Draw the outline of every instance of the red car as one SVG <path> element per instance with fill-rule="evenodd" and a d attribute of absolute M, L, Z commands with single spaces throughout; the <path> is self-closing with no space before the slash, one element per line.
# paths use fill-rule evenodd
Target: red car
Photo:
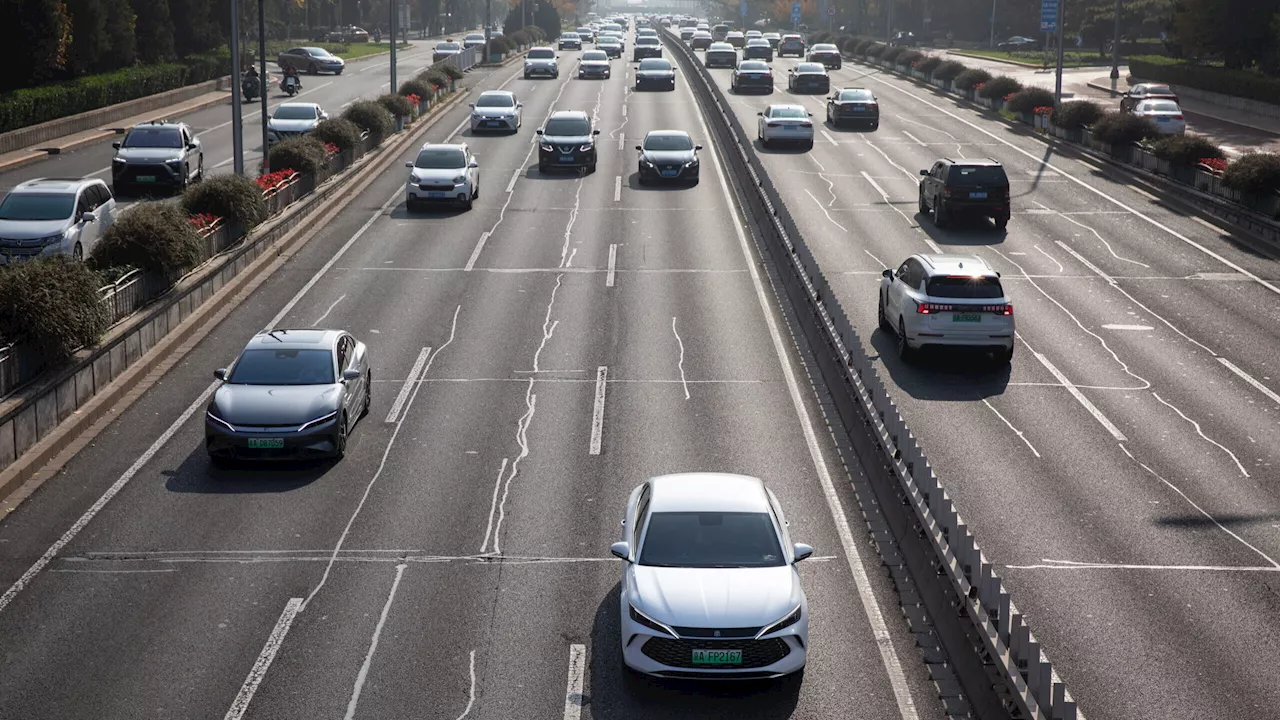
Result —
<path fill-rule="evenodd" d="M 1121 97 L 1120 112 L 1131 112 L 1142 101 L 1156 99 L 1178 101 L 1178 97 L 1168 85 L 1159 84 L 1143 83 L 1134 86 Z"/>

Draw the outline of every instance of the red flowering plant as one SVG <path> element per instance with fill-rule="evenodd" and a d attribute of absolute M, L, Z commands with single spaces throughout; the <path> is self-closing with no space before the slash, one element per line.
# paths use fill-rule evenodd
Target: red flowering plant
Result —
<path fill-rule="evenodd" d="M 1033 114 L 1040 116 L 1051 116 L 1053 112 L 1054 108 L 1051 106 L 1039 106 L 1034 109 Z"/>
<path fill-rule="evenodd" d="M 976 93 L 980 91 L 985 87 L 986 83 L 976 83 L 971 89 Z"/>
<path fill-rule="evenodd" d="M 203 231 L 211 229 L 222 220 L 221 218 L 208 213 L 198 213 L 187 218 L 190 223 L 199 231 Z"/>
<path fill-rule="evenodd" d="M 330 142 L 326 142 L 324 145 L 326 153 L 329 157 L 333 157 L 340 153 L 340 147 L 334 143 Z"/>
<path fill-rule="evenodd" d="M 1008 102 L 1013 98 L 1016 93 L 1015 91 L 1014 93 L 1010 93 L 1005 95 L 1003 98 L 1004 102 Z"/>
<path fill-rule="evenodd" d="M 1199 165 L 1203 166 L 1213 172 L 1217 173 L 1221 173 L 1225 171 L 1228 163 L 1227 160 L 1220 158 L 1203 158 L 1198 161 Z"/>
<path fill-rule="evenodd" d="M 286 169 L 265 174 L 258 177 L 256 181 L 265 193 L 276 189 L 281 185 L 293 179 L 298 174 L 292 170 Z"/>
<path fill-rule="evenodd" d="M 409 102 L 415 106 L 419 106 L 421 103 L 421 98 L 416 94 L 410 94 L 405 97 Z"/>

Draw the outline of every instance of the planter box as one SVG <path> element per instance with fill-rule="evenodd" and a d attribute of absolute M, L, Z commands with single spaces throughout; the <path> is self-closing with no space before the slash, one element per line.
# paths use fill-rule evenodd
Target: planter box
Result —
<path fill-rule="evenodd" d="M 490 53 L 488 57 L 488 62 L 494 64 L 501 63 L 505 59 L 506 53 Z"/>

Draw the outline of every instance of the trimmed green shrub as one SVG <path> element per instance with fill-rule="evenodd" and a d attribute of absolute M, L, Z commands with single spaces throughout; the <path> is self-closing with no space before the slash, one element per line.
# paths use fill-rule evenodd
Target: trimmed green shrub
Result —
<path fill-rule="evenodd" d="M 90 259 L 93 266 L 100 268 L 128 266 L 172 278 L 200 263 L 203 258 L 203 244 L 198 232 L 181 208 L 169 203 L 144 203 L 120 216 L 104 234 L 100 242 L 95 246 Z"/>
<path fill-rule="evenodd" d="M 402 95 L 389 93 L 379 96 L 378 101 L 394 116 L 408 117 L 413 114 L 414 106 Z"/>
<path fill-rule="evenodd" d="M 1001 75 L 993 78 L 985 82 L 984 86 L 978 94 L 982 97 L 992 99 L 1002 99 L 1007 96 L 1018 92 L 1022 89 L 1022 85 L 1016 80 L 1008 76 Z"/>
<path fill-rule="evenodd" d="M 63 257 L 49 257 L 13 266 L 0 271 L 0 319 L 0 336 L 7 341 L 28 343 L 50 363 L 59 363 L 71 357 L 78 348 L 96 344 L 109 327 L 110 317 L 98 291 L 102 284 L 100 277 L 85 263 Z"/>
<path fill-rule="evenodd" d="M 421 99 L 429 99 L 432 93 L 432 89 L 431 84 L 417 78 L 413 78 L 401 84 L 399 90 L 399 94 L 403 96 L 416 95 Z"/>
<path fill-rule="evenodd" d="M 1091 130 L 1093 136 L 1099 140 L 1114 146 L 1131 144 L 1148 138 L 1157 137 L 1159 134 L 1154 122 L 1147 118 L 1127 113 L 1112 112 L 1106 113 L 1093 124 Z"/>
<path fill-rule="evenodd" d="M 863 41 L 853 36 L 842 36 L 835 41 L 838 48 L 843 54 L 855 55 Z"/>
<path fill-rule="evenodd" d="M 517 45 L 527 45 L 531 44 L 531 38 L 528 33 L 523 30 L 517 30 L 511 34 L 510 38 L 511 42 Z"/>
<path fill-rule="evenodd" d="M 1261 194 L 1280 192 L 1280 156 L 1273 153 L 1251 152 L 1239 157 L 1229 163 L 1223 177 L 1223 183 L 1228 187 L 1244 193 Z"/>
<path fill-rule="evenodd" d="M 880 58 L 884 61 L 892 63 L 896 63 L 898 58 L 905 50 L 905 48 L 898 46 L 890 46 L 881 51 Z"/>
<path fill-rule="evenodd" d="M 874 40 L 866 39 L 860 39 L 855 46 L 855 53 L 860 54 L 866 54 L 871 47 L 876 44 Z"/>
<path fill-rule="evenodd" d="M 979 84 L 986 83 L 992 79 L 990 73 L 985 70 L 977 68 L 966 69 L 954 78 L 954 84 L 956 88 L 967 91 Z"/>
<path fill-rule="evenodd" d="M 178 63 L 128 68 L 104 74 L 83 77 L 70 82 L 18 90 L 0 96 L 0 132 L 16 129 L 181 87 L 185 84 L 188 68 Z"/>
<path fill-rule="evenodd" d="M 368 132 L 379 142 L 394 131 L 394 118 L 390 112 L 378 102 L 367 100 L 353 102 L 343 113 L 342 117 L 351 121 L 364 130 Z"/>
<path fill-rule="evenodd" d="M 1219 66 L 1197 65 L 1185 61 L 1159 56 L 1144 55 L 1127 58 L 1130 74 L 1145 81 L 1169 83 L 1276 104 L 1280 104 L 1280 78 L 1245 70 L 1229 70 Z"/>
<path fill-rule="evenodd" d="M 540 27 L 536 25 L 529 25 L 522 29 L 528 33 L 535 43 L 540 42 L 546 39 L 546 32 Z"/>
<path fill-rule="evenodd" d="M 912 64 L 920 61 L 925 57 L 924 54 L 916 50 L 910 49 L 904 49 L 904 51 L 898 56 L 896 61 L 899 65 L 912 66 Z"/>
<path fill-rule="evenodd" d="M 452 65 L 445 65 L 442 69 L 444 74 L 449 78 L 456 80 L 463 78 L 465 75 L 464 71 Z"/>
<path fill-rule="evenodd" d="M 506 39 L 502 37 L 492 37 L 489 42 L 488 51 L 491 54 L 497 54 L 506 53 L 510 48 L 508 47 Z"/>
<path fill-rule="evenodd" d="M 424 83 L 429 86 L 434 86 L 440 88 L 444 88 L 448 86 L 449 76 L 441 70 L 437 68 L 431 68 L 416 76 L 416 79 Z"/>
<path fill-rule="evenodd" d="M 1055 126 L 1068 130 L 1079 130 L 1094 124 L 1104 115 L 1104 110 L 1098 103 L 1091 101 L 1070 101 L 1063 103 L 1053 111 L 1050 120 Z"/>
<path fill-rule="evenodd" d="M 941 57 L 933 56 L 929 56 L 924 58 L 917 64 L 916 69 L 927 76 L 931 76 L 938 68 L 942 63 Z"/>
<path fill-rule="evenodd" d="M 349 120 L 340 117 L 326 119 L 318 124 L 315 130 L 305 137 L 314 138 L 321 143 L 332 143 L 344 152 L 352 150 L 359 146 L 363 141 L 361 128 Z M 278 169 L 273 164 L 272 169 Z"/>
<path fill-rule="evenodd" d="M 182 205 L 188 215 L 206 214 L 223 218 L 225 222 L 241 225 L 246 231 L 256 225 L 267 217 L 267 207 L 260 188 L 254 180 L 236 174 L 226 174 L 212 177 L 188 188 L 183 194 Z"/>
<path fill-rule="evenodd" d="M 301 137 L 291 138 L 275 145 L 269 152 L 269 171 L 291 170 L 301 173 L 315 174 L 329 167 L 329 158 L 323 142 L 312 133 Z"/>
<path fill-rule="evenodd" d="M 934 71 L 934 78 L 944 81 L 953 80 L 957 79 L 959 75 L 963 74 L 967 68 L 961 63 L 957 61 L 948 60 L 940 63 Z"/>
<path fill-rule="evenodd" d="M 1045 88 L 1037 87 L 1027 87 L 1015 93 L 1005 107 L 1012 112 L 1019 113 L 1031 113 L 1038 107 L 1053 107 L 1055 103 L 1055 96 L 1053 92 Z"/>
<path fill-rule="evenodd" d="M 1176 165 L 1195 165 L 1200 159 L 1211 158 L 1221 159 L 1225 157 L 1223 150 L 1216 144 L 1202 136 L 1190 134 L 1188 135 L 1172 135 L 1158 139 L 1152 145 L 1152 152 L 1159 158 Z"/>
<path fill-rule="evenodd" d="M 876 58 L 881 57 L 888 47 L 881 43 L 873 42 L 866 48 L 865 53 L 868 58 Z"/>

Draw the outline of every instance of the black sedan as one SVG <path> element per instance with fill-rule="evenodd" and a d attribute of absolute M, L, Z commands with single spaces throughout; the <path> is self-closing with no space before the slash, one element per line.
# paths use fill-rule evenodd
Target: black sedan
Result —
<path fill-rule="evenodd" d="M 328 457 L 341 458 L 345 453 L 348 435 L 356 420 L 368 412 L 371 400 L 371 373 L 369 356 L 366 346 L 344 331 L 308 329 L 294 330 L 281 329 L 259 333 L 252 338 L 231 367 L 214 372 L 221 382 L 207 408 L 205 425 L 206 451 L 217 465 L 233 459 L 298 459 Z"/>
<path fill-rule="evenodd" d="M 847 88 L 835 91 L 828 99 L 826 111 L 826 122 L 835 128 L 848 123 L 857 123 L 868 127 L 873 130 L 878 129 L 879 119 L 879 108 L 877 98 L 870 90 L 859 88 Z"/>
<path fill-rule="evenodd" d="M 798 64 L 788 72 L 788 91 L 795 93 L 827 93 L 830 89 L 830 78 L 824 66 L 816 62 L 804 62 Z"/>
<path fill-rule="evenodd" d="M 822 63 L 826 68 L 839 70 L 842 66 L 842 57 L 840 52 L 836 45 L 824 43 L 812 45 L 807 58 L 808 62 Z"/>
<path fill-rule="evenodd" d="M 731 83 L 731 90 L 736 93 L 744 93 L 750 90 L 760 90 L 767 94 L 771 94 L 774 89 L 772 71 L 766 62 L 758 60 L 743 60 L 733 72 Z"/>
<path fill-rule="evenodd" d="M 632 61 L 637 62 L 646 58 L 661 58 L 663 53 L 661 44 L 658 37 L 639 37 L 633 47 Z"/>
<path fill-rule="evenodd" d="M 641 145 L 635 146 L 639 153 L 637 178 L 640 184 L 647 184 L 653 181 L 682 181 L 696 184 L 699 178 L 700 164 L 697 153 L 703 147 L 694 144 L 688 133 L 674 130 L 650 131 L 645 137 Z"/>
<path fill-rule="evenodd" d="M 675 90 L 675 71 L 670 61 L 662 58 L 648 58 L 641 60 L 636 72 L 636 82 L 635 89 L 640 90 L 650 88 L 657 88 L 671 90 Z"/>

